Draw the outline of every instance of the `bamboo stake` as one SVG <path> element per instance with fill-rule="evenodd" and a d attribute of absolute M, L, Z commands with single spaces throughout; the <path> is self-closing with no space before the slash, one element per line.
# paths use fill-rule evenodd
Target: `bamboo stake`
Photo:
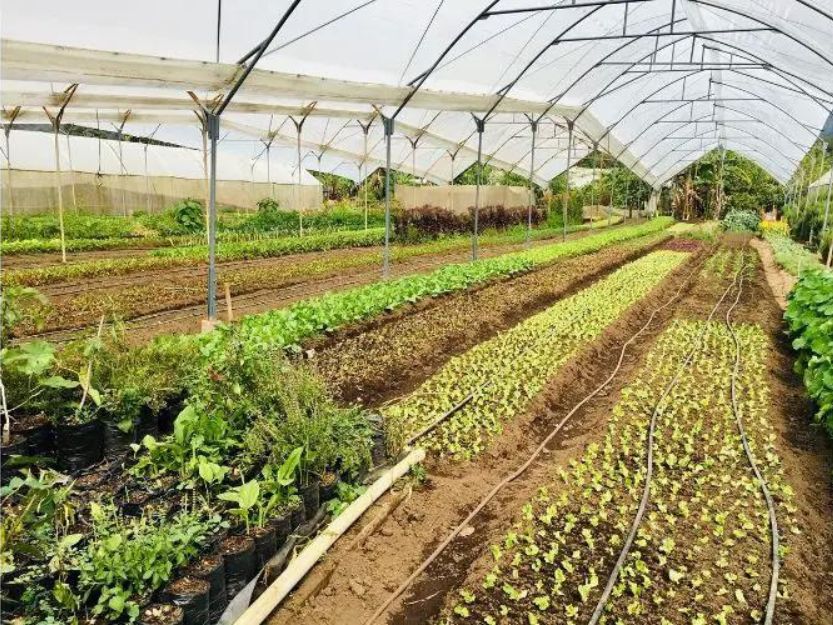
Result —
<path fill-rule="evenodd" d="M 53 124 L 54 128 L 53 134 L 54 138 L 54 151 L 56 168 L 55 172 L 58 201 L 58 210 L 59 224 L 61 247 L 62 263 L 67 263 L 64 220 L 64 212 L 62 188 L 61 169 L 58 124 Z"/>
<path fill-rule="evenodd" d="M 232 302 L 229 283 L 227 281 L 224 285 L 226 306 L 227 308 L 227 320 L 229 323 L 233 322 L 233 315 Z"/>

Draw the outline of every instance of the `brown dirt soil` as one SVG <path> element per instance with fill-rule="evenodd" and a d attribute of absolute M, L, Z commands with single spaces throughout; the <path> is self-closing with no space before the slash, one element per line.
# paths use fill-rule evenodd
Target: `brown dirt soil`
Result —
<path fill-rule="evenodd" d="M 159 247 L 137 246 L 136 247 L 108 250 L 98 250 L 83 252 L 67 252 L 67 264 L 124 257 L 133 257 L 146 255 Z M 61 254 L 49 252 L 41 254 L 14 254 L 5 256 L 3 263 L 5 269 L 24 269 L 37 268 L 63 264 Z"/>
<path fill-rule="evenodd" d="M 322 566 L 315 568 L 269 621 L 271 625 L 298 623 L 345 624 L 362 623 L 434 548 L 496 482 L 522 462 L 551 427 L 613 369 L 621 343 L 644 323 L 646 312 L 671 297 L 689 263 L 608 330 L 555 378 L 524 415 L 512 422 L 488 452 L 474 461 L 462 464 L 428 461 L 429 485 L 405 502 L 367 539 L 362 550 L 343 551 L 360 529 L 355 528 L 327 554 L 339 564 L 333 572 Z M 792 371 L 792 353 L 782 332 L 781 313 L 766 283 L 763 271 L 757 266 L 734 317 L 737 322 L 760 324 L 771 337 L 770 378 L 773 418 L 778 436 L 776 445 L 784 465 L 786 479 L 795 491 L 795 521 L 802 533 L 784 538 L 790 548 L 782 570 L 789 596 L 779 599 L 776 623 L 833 624 L 833 490 L 831 486 L 833 447 L 811 423 L 812 410 L 799 379 Z M 467 580 L 478 581 L 491 565 L 484 556 L 489 544 L 504 534 L 521 504 L 531 497 L 539 485 L 552 483 L 552 469 L 580 456 L 589 443 L 598 441 L 619 392 L 639 367 L 662 329 L 673 316 L 694 317 L 707 315 L 727 284 L 728 274 L 717 281 L 713 275 L 697 281 L 682 300 L 659 315 L 648 333 L 633 345 L 616 379 L 605 391 L 583 407 L 562 430 L 539 461 L 488 505 L 469 531 L 458 537 L 378 622 L 402 624 L 426 624 L 457 599 L 452 593 Z M 392 495 L 386 496 L 364 518 L 372 518 Z M 739 247 L 744 240 L 729 240 L 728 247 Z M 728 302 L 719 309 L 716 319 L 722 319 Z"/>
<path fill-rule="evenodd" d="M 644 324 L 647 314 L 670 299 L 693 269 L 690 261 L 671 275 L 647 297 L 633 307 L 558 373 L 522 416 L 507 424 L 502 434 L 487 452 L 470 462 L 428 461 L 429 484 L 400 506 L 365 543 L 363 549 L 345 553 L 345 548 L 361 530 L 361 523 L 336 544 L 327 557 L 340 563 L 331 574 L 326 567 L 317 566 L 270 620 L 270 625 L 305 623 L 349 625 L 362 623 L 434 548 L 439 542 L 497 482 L 514 469 L 526 458 L 559 419 L 613 370 L 623 343 Z M 463 580 L 489 541 L 510 523 L 514 512 L 550 475 L 552 465 L 564 463 L 581 453 L 587 443 L 596 438 L 618 391 L 678 306 L 674 304 L 659 314 L 649 330 L 633 345 L 612 385 L 589 402 L 566 424 L 545 454 L 518 480 L 500 494 L 477 520 L 471 533 L 454 541 L 408 592 L 393 605 L 389 623 L 426 623 L 442 606 L 448 594 Z M 364 516 L 370 520 L 392 495 L 388 494 Z"/>
<path fill-rule="evenodd" d="M 818 428 L 812 425 L 813 409 L 806 397 L 801 381 L 792 371 L 793 355 L 782 330 L 781 311 L 771 294 L 761 267 L 757 265 L 753 278 L 745 283 L 743 296 L 732 317 L 735 323 L 759 324 L 771 338 L 773 348 L 769 355 L 769 380 L 771 395 L 771 414 L 777 435 L 776 447 L 783 464 L 787 483 L 794 489 L 796 510 L 794 525 L 802 531 L 797 536 L 782 529 L 782 542 L 789 550 L 782 566 L 781 578 L 787 590 L 787 597 L 778 598 L 775 622 L 826 625 L 833 623 L 833 492 L 831 481 L 833 466 L 833 447 Z M 731 270 L 721 276 L 711 274 L 697 283 L 684 305 L 677 307 L 679 316 L 687 318 L 705 318 L 730 280 Z M 414 607 L 420 598 L 428 595 L 428 581 L 415 585 L 411 596 L 388 623 L 428 622 L 443 609 L 449 609 L 458 599 L 449 591 L 444 603 L 414 618 Z M 466 566 L 470 569 L 454 588 L 475 587 L 493 563 L 488 556 Z M 726 240 L 726 248 L 737 249 L 747 242 L 743 237 Z M 714 319 L 721 322 L 732 298 L 728 298 L 718 309 Z M 492 535 L 490 542 L 498 540 L 511 523 L 507 522 Z M 552 484 L 552 469 L 549 469 L 538 484 Z M 602 416 L 596 423 L 597 432 L 603 431 L 606 419 Z M 436 572 L 433 565 L 421 579 L 427 579 Z M 603 585 L 607 572 L 599 574 Z M 786 519 L 782 519 L 782 527 L 787 526 Z M 558 494 L 553 487 L 550 494 Z"/>
<path fill-rule="evenodd" d="M 746 304 L 737 316 L 739 321 L 759 324 L 769 335 L 772 345 L 769 357 L 769 382 L 771 394 L 771 414 L 777 435 L 776 447 L 783 463 L 786 480 L 794 490 L 795 524 L 802 533 L 781 537 L 790 549 L 782 566 L 782 575 L 790 597 L 777 604 L 775 622 L 780 623 L 833 625 L 833 446 L 812 419 L 815 409 L 806 394 L 801 379 L 793 370 L 795 356 L 784 330 L 781 307 L 772 293 L 763 263 L 747 288 Z"/>
<path fill-rule="evenodd" d="M 787 300 L 787 296 L 797 282 L 796 278 L 776 265 L 773 251 L 770 244 L 764 240 L 753 238 L 750 243 L 757 251 L 760 257 L 767 282 L 775 300 L 782 310 L 786 310 Z"/>
<path fill-rule="evenodd" d="M 40 333 L 32 333 L 33 328 L 23 329 L 23 334 L 59 342 L 69 340 L 85 333 L 104 315 L 115 314 L 126 320 L 131 342 L 141 343 L 159 334 L 175 332 L 189 333 L 199 331 L 199 320 L 205 317 L 206 267 L 196 266 L 60 283 L 41 289 L 50 298 L 51 310 Z M 364 263 L 349 267 L 330 267 L 332 261 L 341 258 L 348 262 L 358 254 L 381 257 L 380 247 L 338 250 L 222 264 L 218 265 L 218 309 L 222 318 L 227 310 L 222 285 L 229 282 L 234 317 L 283 307 L 304 298 L 377 281 L 381 275 L 378 266 Z M 467 261 L 470 256 L 466 246 L 439 253 L 412 256 L 393 263 L 391 273 L 394 277 L 432 270 L 446 264 Z M 486 258 L 524 249 L 523 243 L 484 245 L 479 257 Z M 571 233 L 567 239 L 582 238 L 598 230 Z M 533 242 L 533 246 L 553 244 L 554 239 Z"/>
<path fill-rule="evenodd" d="M 659 234 L 607 248 L 591 254 L 567 259 L 527 274 L 435 300 L 431 299 L 400 309 L 381 318 L 339 331 L 336 335 L 310 344 L 308 353 L 313 364 L 339 399 L 345 402 L 357 401 L 366 406 L 375 406 L 412 390 L 450 358 L 510 327 L 609 274 L 619 267 L 664 244 L 669 246 L 668 235 Z"/>

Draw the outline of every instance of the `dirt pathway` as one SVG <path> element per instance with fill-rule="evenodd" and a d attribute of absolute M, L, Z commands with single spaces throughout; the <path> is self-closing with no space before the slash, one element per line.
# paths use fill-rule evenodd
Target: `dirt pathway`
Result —
<path fill-rule="evenodd" d="M 787 297 L 797 281 L 795 277 L 790 274 L 779 267 L 775 261 L 774 254 L 770 244 L 767 241 L 756 238 L 752 238 L 750 243 L 757 251 L 761 259 L 765 276 L 770 289 L 775 300 L 782 310 L 786 309 L 787 301 Z"/>

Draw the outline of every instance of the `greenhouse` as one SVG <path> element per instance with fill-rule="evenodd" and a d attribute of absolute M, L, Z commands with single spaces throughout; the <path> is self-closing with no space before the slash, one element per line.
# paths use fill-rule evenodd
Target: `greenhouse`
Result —
<path fill-rule="evenodd" d="M 126 3 L 39 0 L 4 4 L 0 26 L 0 287 L 0 620 L 18 625 L 137 623 L 144 625 L 394 625 L 833 624 L 833 0 L 237 0 Z"/>

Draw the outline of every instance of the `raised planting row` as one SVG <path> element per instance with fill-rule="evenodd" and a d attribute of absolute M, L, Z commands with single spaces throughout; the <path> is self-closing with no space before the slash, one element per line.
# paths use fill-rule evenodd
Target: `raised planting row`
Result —
<path fill-rule="evenodd" d="M 168 248 L 130 258 L 102 259 L 77 262 L 69 265 L 56 265 L 6 271 L 5 278 L 8 283 L 30 286 L 39 286 L 83 278 L 123 275 L 138 272 L 204 265 L 208 255 L 207 246 L 190 237 L 175 244 L 170 239 Z M 217 262 L 228 262 L 280 257 L 286 255 L 355 247 L 370 247 L 382 245 L 384 241 L 384 228 L 374 228 L 369 230 L 343 231 L 309 234 L 303 237 L 291 236 L 235 239 L 229 235 L 218 238 Z M 400 258 L 468 248 L 469 238 L 465 236 L 454 236 L 426 243 L 397 246 L 394 251 Z M 481 244 L 485 246 L 519 243 L 525 240 L 525 231 L 516 228 L 505 232 L 488 232 L 481 236 Z M 562 230 L 553 228 L 539 228 L 530 233 L 532 240 L 543 240 L 561 236 Z M 380 263 L 379 252 L 363 253 L 353 266 Z M 568 227 L 568 233 L 604 227 L 596 223 Z"/>
<path fill-rule="evenodd" d="M 204 239 L 205 212 L 200 202 L 191 199 L 182 201 L 162 212 L 150 214 L 142 212 L 130 216 L 66 213 L 63 218 L 65 239 L 68 245 L 73 240 L 90 247 L 97 240 L 101 246 L 84 249 L 111 249 L 119 239 L 131 246 L 160 244 L 179 239 L 198 243 L 200 238 Z M 384 224 L 384 212 L 372 208 L 366 213 L 362 208 L 340 205 L 304 213 L 300 221 L 298 211 L 281 210 L 274 200 L 266 198 L 258 203 L 258 211 L 244 213 L 222 210 L 218 214 L 218 235 L 223 238 L 257 235 L 276 236 L 297 234 L 301 223 L 306 234 L 340 230 L 358 230 L 368 226 L 378 227 Z M 26 253 L 60 251 L 60 224 L 56 214 L 13 217 L 3 216 L 2 227 L 5 237 L 1 250 L 5 255 L 16 246 L 6 247 L 6 243 L 21 243 L 32 248 Z"/>
<path fill-rule="evenodd" d="M 584 346 L 597 337 L 627 309 L 646 295 L 689 257 L 685 252 L 657 251 L 626 265 L 606 278 L 457 357 L 452 358 L 443 368 L 407 397 L 383 410 L 391 446 L 395 448 L 451 411 L 457 410 L 434 431 L 420 441 L 421 445 L 456 458 L 468 458 L 483 450 L 489 439 L 501 431 L 503 424 L 519 414 L 559 368 Z"/>
<path fill-rule="evenodd" d="M 148 236 L 97 238 L 77 238 L 64 240 L 67 253 L 121 250 L 148 250 L 156 248 L 169 248 L 200 245 L 204 244 L 206 237 L 204 233 L 198 234 L 167 236 Z M 3 241 L 0 245 L 0 252 L 5 256 L 56 253 L 61 253 L 61 239 L 23 239 L 25 240 Z M 216 239 L 220 242 L 242 243 L 257 240 L 295 236 L 291 233 L 252 233 L 218 232 Z M 320 231 L 309 231 L 306 235 L 323 233 Z"/>
<path fill-rule="evenodd" d="M 825 427 L 829 435 L 833 437 L 833 272 L 808 271 L 803 274 L 789 296 L 789 302 L 785 315 L 790 335 L 793 339 L 792 345 L 799 355 L 796 365 L 797 371 L 802 374 L 808 393 L 818 406 L 817 421 Z"/>
<path fill-rule="evenodd" d="M 229 601 L 283 545 L 291 531 L 305 521 L 336 513 L 362 491 L 356 481 L 385 454 L 373 418 L 357 409 L 337 407 L 319 380 L 304 368 L 290 365 L 279 347 L 243 343 L 234 327 L 214 334 L 196 350 L 192 341 L 181 340 L 138 350 L 121 349 L 107 340 L 87 343 L 79 352 L 54 354 L 37 343 L 4 351 L 4 382 L 14 424 L 28 423 L 27 432 L 14 431 L 16 448 L 3 447 L 2 529 L 0 555 L 3 577 L 2 608 L 5 616 L 23 616 L 26 623 L 126 622 L 135 620 L 151 602 L 176 603 L 184 607 L 186 625 L 205 625 L 215 622 Z M 63 475 L 49 470 L 17 473 L 14 464 L 40 464 L 33 456 L 52 456 Z M 109 461 L 83 471 L 90 461 L 100 457 L 104 447 Z M 48 414 L 56 423 L 42 422 Z M 321 510 L 320 501 L 333 502 Z"/>
<path fill-rule="evenodd" d="M 21 326 L 18 332 L 52 331 L 94 324 L 103 315 L 125 319 L 204 303 L 206 295 L 206 278 L 204 272 L 180 268 L 165 275 L 165 286 L 160 288 L 161 275 L 129 276 L 114 280 L 104 279 L 99 284 L 57 285 L 53 288 L 49 303 L 39 307 L 39 323 Z M 381 252 L 377 249 L 365 249 L 341 250 L 301 260 L 287 257 L 272 259 L 267 262 L 239 263 L 219 266 L 218 281 L 229 286 L 231 295 L 235 297 L 261 290 L 272 290 L 304 282 L 311 279 L 333 277 L 381 264 Z M 394 263 L 420 257 L 465 251 L 469 249 L 469 241 L 457 238 L 415 245 L 396 246 L 392 249 L 391 258 Z M 506 233 L 485 236 L 482 242 L 484 247 L 520 243 L 523 239 L 523 233 Z M 546 234 L 553 236 L 553 231 L 535 232 L 536 239 Z"/>
<path fill-rule="evenodd" d="M 714 278 L 725 278 L 735 276 L 743 265 L 746 257 L 744 253 L 734 250 L 725 248 L 721 248 L 709 257 L 704 266 L 703 273 L 707 276 Z"/>
<path fill-rule="evenodd" d="M 823 270 L 824 266 L 819 256 L 793 240 L 788 235 L 775 231 L 764 231 L 764 237 L 772 247 L 776 263 L 787 272 L 797 277 L 805 270 Z"/>
<path fill-rule="evenodd" d="M 765 610 L 772 569 L 770 527 L 766 502 L 745 454 L 731 400 L 731 382 L 737 353 L 732 335 L 721 322 L 675 321 L 660 337 L 635 380 L 624 388 L 610 418 L 602 441 L 589 445 L 581 458 L 558 470 L 557 478 L 520 509 L 517 523 L 482 561 L 482 573 L 469 578 L 443 620 L 447 624 L 547 623 L 586 624 L 590 621 L 637 514 L 645 484 L 649 424 L 654 413 L 657 417 L 653 441 L 653 472 L 646 511 L 598 622 L 611 624 L 628 622 L 693 625 L 760 622 Z M 768 414 L 767 339 L 759 326 L 736 327 L 742 359 L 736 382 L 738 412 L 756 463 L 775 498 L 782 531 L 792 525 L 791 489 L 784 481 Z"/>
<path fill-rule="evenodd" d="M 104 349 L 97 340 L 90 345 L 80 341 L 62 350 L 72 364 L 66 365 L 54 358 L 54 347 L 43 341 L 32 341 L 4 351 L 4 367 L 16 366 L 20 373 L 16 390 L 21 399 L 9 399 L 9 405 L 30 408 L 29 392 L 45 403 L 42 412 L 55 421 L 56 426 L 86 424 L 89 420 L 85 411 L 78 412 L 62 395 L 66 392 L 75 393 L 89 385 L 111 399 L 104 422 L 111 424 L 110 430 L 126 421 L 126 434 L 137 431 L 140 409 L 149 405 L 157 413 L 181 387 L 182 372 L 194 367 L 198 347 L 203 350 L 232 330 L 225 326 L 206 335 L 160 337 L 146 347 L 131 350 L 116 341 L 113 348 Z M 660 220 L 638 226 L 621 229 L 537 250 L 460 265 L 450 265 L 428 274 L 412 276 L 302 301 L 288 308 L 243 318 L 235 334 L 246 346 L 298 350 L 301 342 L 344 325 L 370 318 L 405 304 L 529 270 L 534 265 L 526 254 L 534 254 L 539 262 L 588 252 L 665 227 L 665 222 Z M 96 379 L 91 382 L 78 361 L 77 352 L 96 354 L 103 364 L 95 368 Z M 103 453 L 100 445 L 70 462 L 72 467 L 81 468 L 98 461 Z M 39 424 L 16 419 L 21 438 L 27 439 L 26 430 Z M 74 379 L 68 389 L 61 380 L 68 375 Z M 18 310 L 4 319 L 21 318 Z M 7 300 L 7 312 L 16 310 Z M 15 330 L 4 328 L 4 337 Z M 85 400 L 88 411 L 94 402 Z M 50 401 L 63 408 L 57 411 Z M 70 455 L 74 443 L 68 442 Z M 31 368 L 37 364 L 37 376 Z"/>
<path fill-rule="evenodd" d="M 428 372 L 443 364 L 450 356 L 470 347 L 549 305 L 590 281 L 645 253 L 669 238 L 665 231 L 614 245 L 590 254 L 563 259 L 524 275 L 453 295 L 427 306 L 405 311 L 399 317 L 358 327 L 357 331 L 338 335 L 335 340 L 324 338 L 309 351 L 316 368 L 336 395 L 346 401 L 360 400 L 364 405 L 373 405 L 408 388 L 412 380 L 422 381 Z"/>
<path fill-rule="evenodd" d="M 492 280 L 526 272 L 557 259 L 593 252 L 613 244 L 663 230 L 673 222 L 670 218 L 659 218 L 646 223 L 603 232 L 567 242 L 464 264 L 448 265 L 427 274 L 414 275 L 386 282 L 381 282 L 305 300 L 286 308 L 246 317 L 240 322 L 244 335 L 253 342 L 279 345 L 294 349 L 304 340 L 349 324 L 359 322 L 409 303 L 461 290 Z"/>
<path fill-rule="evenodd" d="M 14 270 L 8 271 L 4 277 L 8 284 L 39 286 L 73 279 L 120 275 L 141 271 L 157 270 L 178 267 L 196 266 L 206 263 L 208 249 L 202 245 L 152 251 L 149 255 L 125 258 L 85 261 L 64 265 L 54 265 L 41 268 Z M 239 242 L 225 242 L 218 245 L 217 262 L 267 258 L 299 253 L 330 250 L 348 247 L 369 247 L 381 244 L 384 239 L 384 229 L 376 229 L 318 234 L 301 237 L 285 237 Z"/>

